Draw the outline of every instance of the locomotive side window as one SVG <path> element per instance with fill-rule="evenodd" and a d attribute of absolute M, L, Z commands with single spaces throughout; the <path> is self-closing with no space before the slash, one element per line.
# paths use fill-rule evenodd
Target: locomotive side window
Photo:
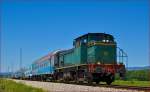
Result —
<path fill-rule="evenodd" d="M 77 40 L 76 45 L 75 47 L 79 47 L 80 45 L 80 41 L 78 41 Z"/>
<path fill-rule="evenodd" d="M 51 58 L 49 59 L 50 61 L 50 67 L 51 65 Z"/>

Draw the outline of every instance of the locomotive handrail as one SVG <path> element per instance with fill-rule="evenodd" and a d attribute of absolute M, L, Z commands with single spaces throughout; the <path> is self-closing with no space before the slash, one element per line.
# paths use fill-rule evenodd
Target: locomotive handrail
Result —
<path fill-rule="evenodd" d="M 127 69 L 128 67 L 128 56 L 126 52 L 124 52 L 124 50 L 118 47 L 117 48 L 118 50 L 117 51 L 119 52 L 119 56 L 117 52 L 117 59 L 119 58 L 119 62 L 121 61 L 123 63 L 124 62 L 124 58 L 126 58 L 126 63 L 125 61 Z M 117 60 L 117 61 L 118 61 L 118 60 Z"/>

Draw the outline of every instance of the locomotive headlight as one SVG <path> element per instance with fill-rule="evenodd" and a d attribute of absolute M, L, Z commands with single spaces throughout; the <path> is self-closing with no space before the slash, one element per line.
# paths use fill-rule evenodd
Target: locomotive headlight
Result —
<path fill-rule="evenodd" d="M 97 64 L 102 64 L 99 62 L 97 62 Z"/>
<path fill-rule="evenodd" d="M 109 40 L 106 40 L 106 42 L 109 42 Z"/>
<path fill-rule="evenodd" d="M 106 40 L 102 40 L 102 42 L 106 42 Z"/>

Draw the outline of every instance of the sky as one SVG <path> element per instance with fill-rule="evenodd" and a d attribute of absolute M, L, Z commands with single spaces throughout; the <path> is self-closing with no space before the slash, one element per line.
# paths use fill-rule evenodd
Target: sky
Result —
<path fill-rule="evenodd" d="M 81 35 L 88 33 L 93 33 L 95 32 L 112 34 L 114 36 L 117 43 L 118 47 L 122 48 L 128 55 L 129 58 L 128 63 L 128 67 L 141 66 L 149 66 L 148 57 L 148 49 L 149 51 L 148 45 L 149 17 L 149 13 L 148 0 L 127 0 L 121 1 L 117 0 L 111 1 L 110 0 L 106 1 L 102 0 L 98 1 L 99 0 L 89 1 L 90 0 L 84 1 L 66 1 L 68 0 L 62 1 L 46 1 L 38 0 L 36 3 L 34 0 L 28 1 L 7 1 L 7 0 L 0 4 L 2 9 L 1 14 L 2 48 L 2 72 L 11 71 L 16 71 L 19 67 L 19 51 L 22 47 L 22 53 L 23 67 L 27 67 L 35 60 L 47 54 L 52 51 L 59 49 L 67 49 L 72 48 L 73 39 Z"/>

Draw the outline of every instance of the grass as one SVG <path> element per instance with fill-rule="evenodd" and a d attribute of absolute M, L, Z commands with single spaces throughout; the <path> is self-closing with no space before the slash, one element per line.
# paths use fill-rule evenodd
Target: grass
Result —
<path fill-rule="evenodd" d="M 17 83 L 11 80 L 0 79 L 0 92 L 46 92 L 44 91 L 43 90 L 39 88 L 35 88 L 30 86 L 25 85 L 21 83 Z M 118 80 L 114 80 L 116 81 L 111 84 L 116 85 L 122 85 L 133 86 L 146 87 L 150 87 L 150 81 L 140 81 L 134 80 L 128 81 Z"/>
<path fill-rule="evenodd" d="M 140 81 L 134 80 L 128 81 L 118 80 L 114 80 L 116 81 L 111 84 L 118 85 L 122 85 L 133 86 L 146 87 L 150 87 L 150 81 Z"/>
<path fill-rule="evenodd" d="M 17 83 L 11 80 L 0 79 L 0 92 L 45 92 L 43 90 L 39 88 L 35 88 L 30 86 L 25 85 L 21 83 Z"/>

